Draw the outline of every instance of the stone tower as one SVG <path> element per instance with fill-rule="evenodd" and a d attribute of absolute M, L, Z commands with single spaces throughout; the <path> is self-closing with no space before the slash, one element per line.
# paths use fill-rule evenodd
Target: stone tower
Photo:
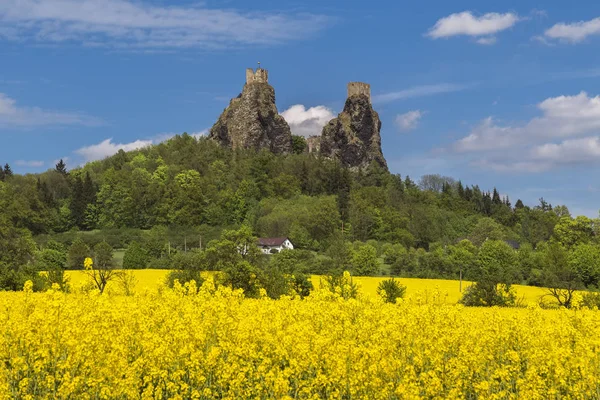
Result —
<path fill-rule="evenodd" d="M 371 97 L 370 84 L 365 83 L 361 82 L 350 82 L 347 86 L 347 98 L 354 96 L 359 95 L 357 96 L 363 95 L 367 97 L 370 103 Z"/>
<path fill-rule="evenodd" d="M 324 157 L 337 159 L 345 166 L 355 170 L 365 169 L 373 162 L 387 170 L 387 164 L 381 149 L 381 138 L 380 134 L 381 122 L 377 113 L 371 106 L 370 85 L 362 82 L 350 82 L 347 86 L 348 97 L 345 103 L 344 110 L 335 118 L 328 122 L 323 129 L 319 145 L 319 153 Z"/>
<path fill-rule="evenodd" d="M 255 72 L 252 68 L 247 68 L 246 71 L 246 84 L 259 83 L 268 83 L 268 73 L 267 69 L 257 68 Z"/>
<path fill-rule="evenodd" d="M 221 145 L 236 149 L 267 149 L 275 153 L 290 153 L 292 149 L 292 138 L 289 126 L 283 117 L 278 113 L 275 103 L 275 93 L 273 88 L 268 82 L 268 70 L 260 68 L 254 70 L 249 67 L 246 71 L 246 82 L 240 95 L 233 99 L 210 130 L 209 138 L 218 141 Z"/>

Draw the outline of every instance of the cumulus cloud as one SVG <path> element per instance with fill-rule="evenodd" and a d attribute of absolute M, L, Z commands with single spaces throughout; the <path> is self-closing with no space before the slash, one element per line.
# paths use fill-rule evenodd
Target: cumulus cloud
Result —
<path fill-rule="evenodd" d="M 503 126 L 495 122 L 492 117 L 488 117 L 467 135 L 454 144 L 454 149 L 461 152 L 502 149 L 538 142 L 550 139 L 574 137 L 592 133 L 600 129 L 600 96 L 591 97 L 585 92 L 581 92 L 577 95 L 571 96 L 560 96 L 546 99 L 537 105 L 543 115 L 532 119 L 524 124 L 508 125 Z"/>
<path fill-rule="evenodd" d="M 592 137 L 587 137 L 562 141 L 561 143 L 549 143 L 537 146 L 532 149 L 531 154 L 534 159 L 554 165 L 559 164 L 574 164 L 594 162 L 600 161 L 600 138 L 596 136 Z"/>
<path fill-rule="evenodd" d="M 0 3 L 1 39 L 47 43 L 66 42 L 95 46 L 128 47 L 151 49 L 170 48 L 219 48 L 248 45 L 270 45 L 304 38 L 320 30 L 330 22 L 329 17 L 304 13 L 260 12 L 244 12 L 231 9 L 217 9 L 200 6 L 161 6 L 150 3 L 131 0 L 4 0 Z"/>
<path fill-rule="evenodd" d="M 44 166 L 44 162 L 43 161 L 33 160 L 28 160 L 30 161 L 24 160 L 16 160 L 15 165 L 22 167 L 34 168 L 38 168 Z"/>
<path fill-rule="evenodd" d="M 293 134 L 308 137 L 314 135 L 320 135 L 321 131 L 325 124 L 335 117 L 335 115 L 332 110 L 322 105 L 308 108 L 308 109 L 303 105 L 297 104 L 299 105 L 294 105 L 281 113 L 281 114 L 288 123 Z"/>
<path fill-rule="evenodd" d="M 439 19 L 426 35 L 432 39 L 445 38 L 462 35 L 477 37 L 484 37 L 476 41 L 481 44 L 491 44 L 496 41 L 493 35 L 497 33 L 512 27 L 519 21 L 519 16 L 512 13 L 488 13 L 481 16 L 475 16 L 469 11 L 465 11 L 460 13 L 455 13 L 443 18 Z"/>
<path fill-rule="evenodd" d="M 399 100 L 433 95 L 459 91 L 469 88 L 469 85 L 446 83 L 440 83 L 442 84 L 437 84 L 417 86 L 410 88 L 398 91 L 380 94 L 372 96 L 372 103 L 385 103 Z"/>
<path fill-rule="evenodd" d="M 154 144 L 152 140 L 137 140 L 133 142 L 121 144 L 119 143 L 114 143 L 111 137 L 97 144 L 81 148 L 75 151 L 75 153 L 83 158 L 85 162 L 100 160 L 115 154 L 120 150 L 129 151 L 140 149 Z"/>
<path fill-rule="evenodd" d="M 127 151 L 131 151 L 136 150 L 166 141 L 179 134 L 167 132 L 155 135 L 148 139 L 140 139 L 127 143 L 114 143 L 112 138 L 106 139 L 99 143 L 92 145 L 83 147 L 74 151 L 74 153 L 87 162 L 104 159 L 115 154 L 120 150 Z M 206 136 L 208 133 L 208 128 L 200 131 L 189 133 L 189 135 L 197 139 Z M 64 156 L 63 160 L 66 162 L 69 158 Z"/>
<path fill-rule="evenodd" d="M 479 168 L 486 168 L 501 172 L 540 172 L 567 165 L 594 163 L 600 163 L 600 96 L 591 97 L 584 91 L 577 95 L 548 98 L 537 105 L 542 115 L 525 122 L 514 124 L 501 124 L 489 117 L 476 126 L 465 136 L 452 145 L 451 150 L 471 159 L 472 164 Z"/>
<path fill-rule="evenodd" d="M 404 131 L 409 131 L 415 129 L 418 125 L 424 113 L 419 110 L 413 110 L 405 113 L 397 115 L 395 119 L 395 123 L 399 130 Z"/>
<path fill-rule="evenodd" d="M 582 21 L 571 23 L 563 23 L 565 22 L 558 23 L 545 31 L 545 36 L 549 38 L 562 40 L 574 43 L 581 42 L 589 36 L 600 34 L 600 17 L 587 21 Z"/>
<path fill-rule="evenodd" d="M 56 125 L 79 125 L 94 126 L 99 125 L 103 122 L 98 119 L 81 113 L 65 112 L 46 110 L 36 107 L 24 107 L 18 106 L 15 100 L 0 92 L 0 127 L 30 127 Z"/>

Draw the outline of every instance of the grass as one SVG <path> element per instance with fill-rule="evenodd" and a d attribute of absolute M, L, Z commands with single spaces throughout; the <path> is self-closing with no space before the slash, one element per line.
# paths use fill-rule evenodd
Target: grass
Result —
<path fill-rule="evenodd" d="M 460 284 L 458 280 L 428 279 L 406 278 L 396 278 L 399 282 L 407 287 L 406 295 L 410 296 L 431 297 L 437 294 L 441 297 L 441 301 L 449 303 L 457 303 L 461 296 L 459 288 Z M 164 284 L 164 282 L 169 270 L 147 269 L 143 270 L 130 270 L 136 279 L 136 290 L 142 290 L 146 289 L 153 290 Z M 518 285 L 514 285 L 518 296 L 524 305 L 533 302 L 538 302 L 539 298 L 547 293 L 543 288 Z M 389 279 L 389 277 L 355 277 L 354 280 L 359 284 L 361 292 L 370 296 L 376 296 L 377 287 L 382 280 Z M 82 271 L 67 271 L 70 280 L 70 284 L 75 288 L 79 287 L 89 279 Z M 311 279 L 315 287 L 319 287 L 321 278 L 314 275 Z M 463 281 L 462 286 L 463 291 L 472 283 Z"/>

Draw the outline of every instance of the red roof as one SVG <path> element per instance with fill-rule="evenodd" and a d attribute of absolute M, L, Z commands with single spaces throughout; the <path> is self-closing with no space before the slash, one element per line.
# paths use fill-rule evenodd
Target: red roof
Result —
<path fill-rule="evenodd" d="M 280 246 L 289 238 L 285 237 L 278 237 L 274 238 L 259 238 L 258 241 L 258 245 L 261 246 Z"/>

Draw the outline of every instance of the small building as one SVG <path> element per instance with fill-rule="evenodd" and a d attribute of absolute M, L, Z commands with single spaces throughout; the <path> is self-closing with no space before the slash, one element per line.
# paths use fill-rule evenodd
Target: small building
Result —
<path fill-rule="evenodd" d="M 272 254 L 277 253 L 285 249 L 290 249 L 290 250 L 294 249 L 292 242 L 286 237 L 279 237 L 275 238 L 258 238 L 258 246 L 264 254 Z"/>

